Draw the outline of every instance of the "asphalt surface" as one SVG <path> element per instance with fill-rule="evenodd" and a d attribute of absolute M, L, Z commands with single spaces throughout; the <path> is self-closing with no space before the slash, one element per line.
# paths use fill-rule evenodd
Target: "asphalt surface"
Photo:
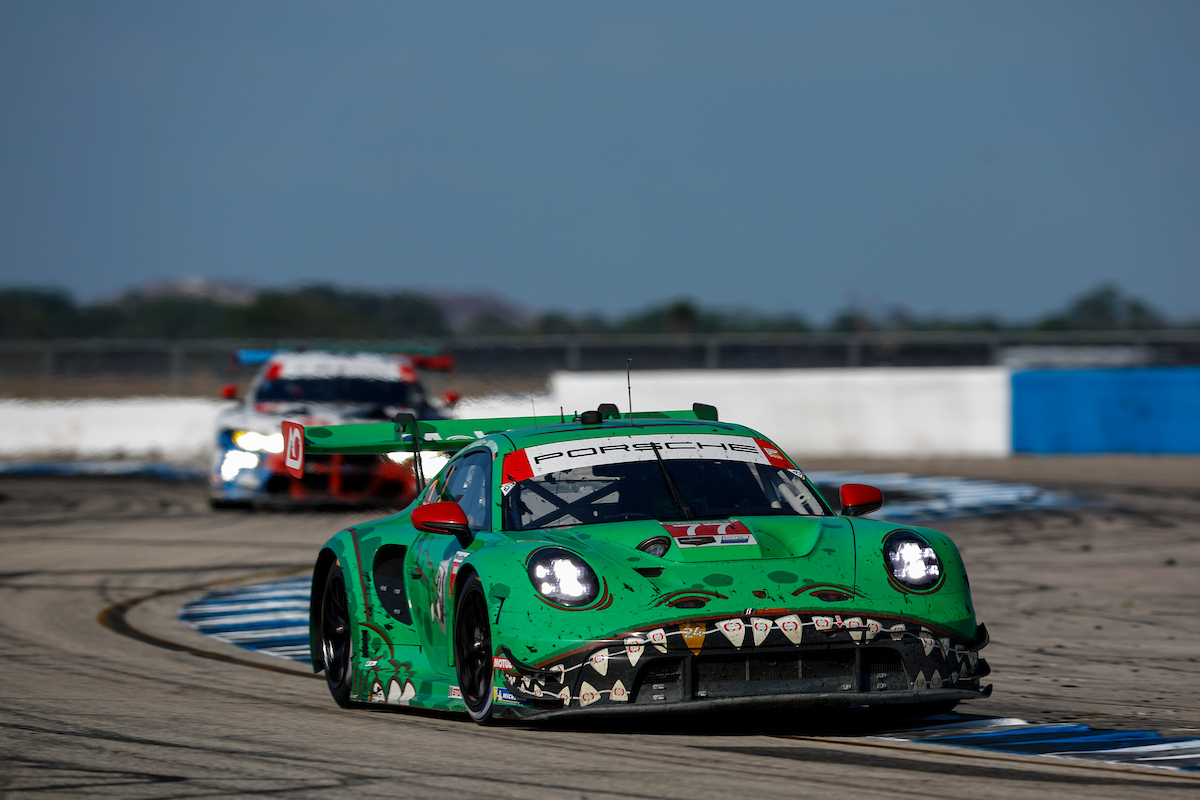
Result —
<path fill-rule="evenodd" d="M 179 606 L 217 584 L 304 570 L 327 535 L 367 514 L 211 513 L 200 485 L 135 479 L 4 477 L 0 487 L 0 797 L 467 797 L 603 798 L 856 797 L 1178 797 L 1200 797 L 1200 775 L 938 747 L 881 738 L 887 723 L 852 715 L 642 720 L 595 729 L 564 726 L 480 728 L 460 718 L 400 711 L 343 711 L 333 704 L 323 683 L 293 664 L 201 637 L 176 619 Z M 1040 460 L 1035 462 L 805 463 L 806 469 L 893 469 L 1039 482 L 1084 494 L 1094 506 L 941 521 L 964 551 L 979 612 L 992 634 L 993 698 L 963 705 L 970 713 L 1040 722 L 1084 722 L 1095 727 L 1156 730 L 1168 736 L 1200 736 L 1200 459 Z"/>

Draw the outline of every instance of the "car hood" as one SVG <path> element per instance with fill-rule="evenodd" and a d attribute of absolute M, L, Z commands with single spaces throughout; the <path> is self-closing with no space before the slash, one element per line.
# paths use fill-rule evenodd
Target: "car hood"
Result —
<path fill-rule="evenodd" d="M 511 534 L 515 539 L 548 541 L 558 545 L 593 550 L 616 562 L 629 563 L 632 556 L 639 556 L 639 563 L 682 564 L 796 558 L 809 558 L 819 551 L 826 555 L 842 553 L 852 561 L 854 557 L 853 527 L 841 517 L 747 516 L 727 520 L 666 523 L 650 520 L 588 525 Z M 669 536 L 673 542 L 667 553 L 660 558 L 637 552 L 637 546 L 653 537 Z"/>

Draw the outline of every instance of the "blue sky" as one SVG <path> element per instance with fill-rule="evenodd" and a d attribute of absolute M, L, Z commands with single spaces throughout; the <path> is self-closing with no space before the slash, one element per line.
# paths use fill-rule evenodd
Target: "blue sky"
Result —
<path fill-rule="evenodd" d="M 989 313 L 1020 321 L 1049 311 L 1102 281 L 1112 281 L 1178 319 L 1200 316 L 1200 2 L 732 3 L 86 2 L 4 0 L 0 13 L 0 284 L 64 286 L 86 301 L 148 281 L 199 275 L 269 286 L 321 281 L 371 289 L 490 290 L 532 308 L 619 313 L 686 294 L 706 306 L 800 312 L 817 321 L 849 303 L 960 316 Z"/>

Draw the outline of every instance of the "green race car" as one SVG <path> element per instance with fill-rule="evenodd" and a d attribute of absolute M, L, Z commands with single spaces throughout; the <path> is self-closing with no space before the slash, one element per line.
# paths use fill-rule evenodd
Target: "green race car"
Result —
<path fill-rule="evenodd" d="M 962 559 L 951 539 L 934 530 L 860 518 L 883 505 L 882 492 L 866 485 L 843 485 L 836 514 L 791 460 L 761 433 L 717 419 L 716 409 L 698 404 L 690 411 L 620 414 L 609 404 L 579 416 L 427 421 L 400 414 L 393 423 L 313 427 L 284 423 L 287 468 L 302 474 L 305 453 L 454 452 L 453 457 L 403 512 L 341 531 L 323 546 L 315 564 L 310 615 L 311 660 L 340 706 L 376 703 L 467 712 L 476 722 L 575 713 L 665 712 L 726 706 L 778 709 L 816 705 L 899 706 L 917 715 L 949 710 L 960 700 L 989 695 L 979 682 L 990 670 L 977 653 L 988 642 L 985 627 L 977 623 Z"/>

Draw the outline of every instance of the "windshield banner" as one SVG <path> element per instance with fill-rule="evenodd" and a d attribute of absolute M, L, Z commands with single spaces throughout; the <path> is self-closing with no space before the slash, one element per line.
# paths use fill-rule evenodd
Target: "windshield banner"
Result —
<path fill-rule="evenodd" d="M 789 468 L 794 466 L 779 450 L 767 441 L 748 437 L 701 434 L 650 434 L 560 442 L 530 447 L 505 456 L 502 483 L 521 481 L 535 476 L 582 467 L 656 460 L 655 450 L 663 460 L 711 459 L 746 462 Z"/>

